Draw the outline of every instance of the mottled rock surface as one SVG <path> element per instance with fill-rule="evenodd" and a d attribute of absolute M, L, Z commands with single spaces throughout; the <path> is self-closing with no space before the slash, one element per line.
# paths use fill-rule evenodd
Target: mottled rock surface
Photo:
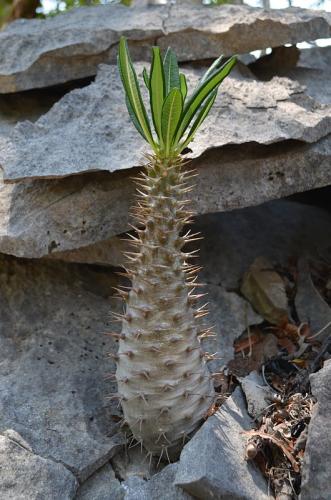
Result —
<path fill-rule="evenodd" d="M 249 69 L 260 79 L 265 80 L 269 80 L 276 76 L 285 76 L 293 80 L 298 82 L 305 87 L 305 93 L 321 104 L 330 105 L 331 101 L 331 89 L 329 84 L 331 76 L 331 68 L 330 64 L 331 58 L 331 47 L 316 47 L 309 49 L 298 50 L 294 45 L 289 47 L 280 47 L 273 50 L 272 54 L 263 57 L 249 65 Z"/>
<path fill-rule="evenodd" d="M 128 211 L 134 200 L 134 186 L 128 178 L 135 170 L 124 173 L 113 174 L 99 173 L 71 177 L 55 180 L 34 180 L 13 184 L 0 184 L 0 252 L 23 257 L 40 257 L 56 254 L 61 258 L 61 254 L 82 248 L 83 256 L 72 254 L 67 258 L 79 261 L 85 257 L 87 263 L 92 261 L 94 249 L 88 246 L 105 242 L 105 250 L 96 249 L 95 253 L 103 252 L 102 261 L 106 258 L 105 253 L 109 249 L 107 261 L 116 265 L 120 262 L 120 241 L 106 242 L 109 238 L 128 230 Z M 249 146 L 212 151 L 193 163 L 198 170 L 199 178 L 192 196 L 192 205 L 198 214 L 231 210 L 261 203 L 267 200 L 330 184 L 330 160 L 331 136 L 312 146 L 296 144 L 267 147 Z M 250 245 L 244 255 L 254 250 L 254 245 Z M 271 238 L 272 229 L 266 228 L 267 234 Z M 95 262 L 101 262 L 96 254 Z M 247 267 L 252 263 L 246 262 Z M 288 220 L 286 226 L 292 222 Z"/>
<path fill-rule="evenodd" d="M 330 256 L 330 213 L 318 208 L 284 200 L 280 200 L 243 210 L 237 210 L 230 213 L 218 214 L 212 214 L 199 218 L 194 229 L 202 231 L 204 238 L 201 243 L 200 260 L 204 268 L 202 272 L 202 279 L 211 284 L 220 284 L 226 289 L 238 289 L 244 273 L 258 256 L 264 256 L 273 264 L 277 264 L 287 268 L 290 261 L 295 261 L 301 256 Z"/>
<path fill-rule="evenodd" d="M 267 10 L 241 5 L 224 5 L 207 8 L 200 5 L 178 5 L 148 7 L 111 5 L 76 9 L 56 17 L 45 20 L 19 20 L 8 25 L 0 35 L 2 51 L 0 58 L 0 93 L 13 92 L 34 88 L 45 87 L 67 81 L 95 75 L 99 64 L 103 62 L 114 62 L 120 36 L 125 35 L 130 39 L 135 57 L 143 60 L 148 53 L 150 46 L 157 44 L 163 47 L 172 46 L 181 61 L 194 60 L 217 57 L 221 53 L 228 55 L 303 41 L 307 41 L 330 36 L 330 14 L 322 11 L 311 11 L 303 9 Z"/>
<path fill-rule="evenodd" d="M 73 474 L 61 464 L 41 457 L 24 448 L 23 446 L 5 436 L 0 435 L 0 496 L 2 500 L 25 500 L 54 499 L 69 500 L 73 498 L 78 485 L 78 483 Z"/>
<path fill-rule="evenodd" d="M 131 123 L 125 105 L 122 86 L 116 66 L 102 65 L 96 81 L 88 86 L 68 93 L 34 124 L 28 121 L 18 124 L 8 138 L 0 138 L 0 164 L 4 172 L 4 179 L 11 181 L 25 178 L 58 177 L 90 171 L 105 170 L 111 172 L 142 164 L 144 154 L 149 148 Z M 267 82 L 229 78 L 224 82 L 217 100 L 195 140 L 190 146 L 192 150 L 191 157 L 197 157 L 209 149 L 227 145 L 250 143 L 270 144 L 288 140 L 297 140 L 312 143 L 325 136 L 331 131 L 331 108 L 320 104 L 304 94 L 304 88 L 297 83 L 286 78 L 276 77 Z M 195 85 L 203 70 L 186 70 L 189 88 Z M 143 65 L 137 65 L 138 72 L 142 71 Z"/>
<path fill-rule="evenodd" d="M 0 137 L 3 138 L 8 136 L 18 121 L 28 120 L 33 122 L 50 109 L 55 102 L 61 98 L 63 94 L 56 92 L 41 90 L 15 94 L 0 95 Z"/>
<path fill-rule="evenodd" d="M 331 360 L 325 362 L 324 366 L 321 370 L 310 377 L 312 392 L 317 399 L 317 403 L 309 426 L 308 435 L 308 439 L 305 452 L 302 474 L 301 497 L 302 500 L 311 500 L 315 499 L 324 500 L 329 500 L 330 496 L 330 492 L 331 472 L 330 468 L 331 460 L 331 425 L 330 421 L 331 405 Z"/>
<path fill-rule="evenodd" d="M 75 497 L 75 500 L 124 500 L 124 492 L 119 480 L 116 478 L 113 470 L 109 463 L 107 463 L 86 480 L 79 488 Z"/>
<path fill-rule="evenodd" d="M 160 45 L 164 47 L 171 46 L 181 54 L 181 60 L 213 58 L 222 53 L 229 55 L 240 53 L 247 53 L 257 49 L 280 46 L 289 43 L 293 44 L 305 40 L 313 40 L 316 34 L 318 38 L 324 37 L 324 33 L 330 33 L 331 17 L 329 13 L 294 8 L 277 10 L 275 9 L 265 10 L 244 5 L 220 5 L 216 11 L 213 7 L 205 10 L 200 6 L 193 6 L 188 11 L 187 6 L 179 2 L 171 8 L 169 17 L 165 24 L 167 32 L 166 36 L 158 40 Z M 185 39 L 184 30 L 190 31 Z M 209 32 L 210 36 L 206 37 Z"/>
<path fill-rule="evenodd" d="M 0 270 L 0 285 L 2 292 L 0 307 L 0 429 L 8 439 L 14 440 L 31 454 L 35 453 L 48 460 L 63 463 L 83 484 L 77 494 L 79 499 L 104 500 L 121 498 L 121 489 L 109 465 L 99 471 L 120 448 L 123 442 L 117 433 L 118 425 L 113 417 L 118 411 L 116 402 L 106 404 L 105 397 L 114 388 L 111 382 L 105 380 L 105 375 L 114 369 L 114 363 L 105 357 L 107 352 L 116 350 L 116 345 L 102 334 L 109 330 L 110 310 L 119 310 L 121 304 L 111 299 L 112 287 L 119 282 L 109 269 L 81 265 L 23 260 L 2 256 Z M 169 483 L 169 498 L 191 498 L 179 489 L 170 485 L 175 471 L 168 467 L 166 472 L 155 475 L 149 483 L 142 483 L 144 492 L 156 500 L 165 484 Z M 229 312 L 227 299 L 220 301 L 215 284 L 210 297 L 211 309 L 215 311 L 213 317 L 220 324 Z M 223 336 L 221 342 L 226 352 L 231 353 L 233 338 L 226 334 L 227 323 L 222 330 L 216 334 Z M 136 466 L 125 471 L 126 477 L 139 471 Z M 113 488 L 111 497 L 105 496 L 106 486 Z M 112 325 L 112 331 L 120 325 Z M 114 457 L 114 465 L 119 463 Z"/>
<path fill-rule="evenodd" d="M 122 485 L 124 492 L 124 500 L 193 500 L 193 497 L 178 487 L 173 484 L 175 479 L 176 473 L 178 469 L 178 463 L 173 463 L 164 468 L 161 472 L 153 476 L 150 481 L 147 482 L 138 477 L 132 477 L 122 483 Z"/>
<path fill-rule="evenodd" d="M 250 374 L 239 380 L 246 399 L 247 405 L 247 410 L 250 415 L 256 420 L 260 419 L 263 412 L 270 404 L 272 400 L 272 393 L 271 388 L 267 386 L 263 380 L 262 376 L 256 371 L 252 371 Z"/>
<path fill-rule="evenodd" d="M 234 356 L 234 341 L 245 331 L 248 326 L 262 323 L 263 319 L 253 311 L 251 305 L 236 293 L 228 291 L 221 286 L 217 286 L 212 284 L 208 284 L 205 291 L 208 292 L 207 300 L 211 302 L 213 305 L 207 318 L 207 325 L 214 325 L 214 331 L 216 338 L 211 337 L 204 341 L 204 347 L 208 352 L 213 353 L 217 352 L 217 359 L 209 363 L 209 367 L 214 371 L 218 371 L 228 363 Z M 205 273 L 212 272 L 212 268 L 208 266 L 208 261 L 205 261 Z M 219 234 L 220 240 L 224 238 Z"/>
<path fill-rule="evenodd" d="M 298 63 L 299 68 L 300 67 L 318 69 L 326 71 L 330 71 L 331 57 L 331 46 L 321 47 L 317 46 L 308 49 L 304 49 L 300 51 L 300 55 Z"/>
<path fill-rule="evenodd" d="M 112 389 L 112 384 L 105 380 L 105 374 L 113 369 L 113 361 L 105 358 L 107 352 L 116 350 L 116 345 L 102 333 L 109 331 L 110 308 L 116 308 L 109 299 L 114 279 L 109 273 L 72 265 L 27 261 L 1 256 L 0 277 L 1 298 L 0 311 L 0 432 L 9 429 L 15 430 L 37 455 L 65 464 L 81 481 L 85 479 L 110 459 L 123 441 L 117 434 L 117 427 L 111 417 L 117 402 L 107 402 L 106 397 Z"/>
<path fill-rule="evenodd" d="M 245 460 L 245 449 L 246 439 L 243 432 L 252 428 L 253 422 L 247 413 L 245 400 L 239 387 L 214 415 L 207 420 L 182 451 L 174 484 L 181 487 L 190 494 L 197 498 L 204 500 L 215 499 L 251 499 L 256 498 L 260 500 L 269 498 L 267 484 L 261 473 L 254 464 Z"/>
<path fill-rule="evenodd" d="M 128 479 L 133 476 L 136 476 L 144 480 L 149 480 L 154 475 L 160 472 L 164 468 L 165 464 L 159 462 L 158 456 L 148 457 L 146 456 L 147 452 L 139 446 L 132 446 L 131 448 L 128 446 L 121 450 L 112 458 L 111 463 L 113 469 L 116 475 L 116 477 L 123 481 Z"/>
<path fill-rule="evenodd" d="M 325 328 L 331 321 L 331 309 L 314 284 L 312 280 L 309 264 L 309 262 L 304 259 L 300 259 L 298 267 L 299 275 L 298 273 L 297 292 L 295 298 L 295 306 L 300 321 L 308 323 L 310 327 L 312 334 L 316 334 L 322 330 L 324 331 L 318 336 L 319 340 L 322 340 L 329 336 L 331 332 L 331 326 Z"/>

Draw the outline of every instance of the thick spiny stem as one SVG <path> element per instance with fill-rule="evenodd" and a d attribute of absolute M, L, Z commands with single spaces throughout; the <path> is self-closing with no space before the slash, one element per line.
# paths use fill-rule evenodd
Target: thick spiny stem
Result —
<path fill-rule="evenodd" d="M 192 172 L 185 172 L 180 158 L 162 160 L 150 156 L 145 172 L 137 179 L 139 200 L 134 212 L 138 227 L 131 241 L 135 251 L 127 253 L 128 263 L 128 275 L 132 281 L 132 290 L 121 295 L 127 303 L 119 343 L 116 377 L 125 419 L 137 440 L 153 453 L 160 453 L 182 442 L 197 426 L 207 411 L 214 397 L 213 383 L 200 344 L 200 337 L 205 334 L 199 329 L 197 318 L 206 314 L 204 307 L 194 310 L 193 305 L 201 296 L 194 294 L 194 288 L 201 285 L 195 281 L 199 267 L 186 262 L 196 254 L 181 251 L 187 242 L 196 240 L 198 236 L 189 232 L 181 236 L 182 229 L 191 219 L 193 213 L 186 209 L 187 204 L 186 195 L 190 188 L 187 184 L 187 179 L 192 176 Z"/>

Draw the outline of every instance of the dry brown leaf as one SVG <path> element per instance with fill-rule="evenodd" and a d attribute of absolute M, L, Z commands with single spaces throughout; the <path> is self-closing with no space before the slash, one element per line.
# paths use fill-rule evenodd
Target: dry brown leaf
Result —
<path fill-rule="evenodd" d="M 271 264 L 264 257 L 258 257 L 251 266 L 244 276 L 241 288 L 242 293 L 260 315 L 272 324 L 281 325 L 288 323 L 288 313 L 287 309 L 288 303 L 284 281 L 278 273 L 274 271 Z"/>
<path fill-rule="evenodd" d="M 251 430 L 252 431 L 247 431 L 244 433 L 252 437 L 257 436 L 263 439 L 271 441 L 273 443 L 280 448 L 286 457 L 287 457 L 291 464 L 295 472 L 299 472 L 300 471 L 300 467 L 299 465 L 293 456 L 291 450 L 283 443 L 280 440 L 273 436 L 263 432 Z"/>

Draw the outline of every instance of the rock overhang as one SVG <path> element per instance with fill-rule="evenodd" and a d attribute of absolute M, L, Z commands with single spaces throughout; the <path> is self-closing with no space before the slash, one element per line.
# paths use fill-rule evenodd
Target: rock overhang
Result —
<path fill-rule="evenodd" d="M 2 49 L 0 60 L 0 93 L 16 92 L 33 88 L 40 88 L 95 75 L 99 64 L 116 61 L 117 45 L 122 34 L 128 37 L 135 59 L 143 60 L 149 52 L 151 45 L 159 44 L 163 49 L 170 45 L 176 52 L 180 61 L 187 61 L 218 57 L 220 53 L 231 55 L 235 53 L 246 53 L 254 50 L 330 37 L 331 13 L 297 8 L 274 10 L 267 10 L 241 5 L 225 5 L 210 7 L 178 4 L 165 6 L 126 7 L 121 5 L 109 5 L 75 9 L 67 13 L 45 20 L 19 20 L 12 23 L 0 33 L 0 42 Z"/>
<path fill-rule="evenodd" d="M 9 135 L 0 137 L 0 164 L 4 173 L 4 182 L 14 182 L 30 178 L 55 178 L 87 172 L 125 170 L 141 164 L 148 147 L 131 123 L 126 110 L 122 87 L 116 65 L 101 65 L 96 80 L 86 87 L 69 92 L 34 123 L 27 121 L 18 123 Z M 297 140 L 313 144 L 331 132 L 331 114 L 329 105 L 320 103 L 305 93 L 305 87 L 287 77 L 275 77 L 269 81 L 259 81 L 252 78 L 230 77 L 222 83 L 215 105 L 194 141 L 189 145 L 192 150 L 188 158 L 197 158 L 209 149 L 252 143 L 267 145 L 289 140 Z M 194 87 L 204 70 L 200 69 L 185 68 L 189 89 Z M 145 64 L 136 63 L 137 71 L 140 75 Z"/>

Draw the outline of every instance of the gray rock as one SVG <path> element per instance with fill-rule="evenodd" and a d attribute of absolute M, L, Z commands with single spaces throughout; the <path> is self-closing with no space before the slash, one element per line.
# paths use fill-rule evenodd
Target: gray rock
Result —
<path fill-rule="evenodd" d="M 63 464 L 82 481 L 109 460 L 124 442 L 117 432 L 117 424 L 112 419 L 112 415 L 118 412 L 116 401 L 106 402 L 106 397 L 114 388 L 113 383 L 105 380 L 105 374 L 114 368 L 113 362 L 105 357 L 107 352 L 116 350 L 116 344 L 102 334 L 109 330 L 109 319 L 111 287 L 116 283 L 110 273 L 98 271 L 82 266 L 17 260 L 13 258 L 1 256 L 0 284 L 2 297 L 0 307 L 0 431 L 13 428 L 36 454 Z M 116 310 L 114 303 L 111 310 Z"/>
<path fill-rule="evenodd" d="M 330 423 L 331 401 L 331 360 L 325 362 L 324 366 L 321 370 L 310 377 L 312 392 L 317 399 L 317 404 L 314 409 L 308 432 L 308 438 L 305 453 L 302 471 L 301 500 L 329 500 L 330 496 L 331 468 L 331 427 Z"/>
<path fill-rule="evenodd" d="M 317 46 L 307 49 L 302 49 L 300 52 L 300 57 L 298 62 L 298 66 L 300 67 L 314 69 L 319 69 L 325 71 L 330 72 L 331 56 L 331 46 L 321 47 Z"/>
<path fill-rule="evenodd" d="M 146 480 L 151 478 L 155 474 L 161 471 L 164 467 L 164 463 L 159 463 L 158 457 L 154 456 L 152 458 L 148 457 L 145 449 L 141 449 L 140 446 L 133 446 L 132 447 L 128 446 L 123 449 L 112 458 L 111 463 L 117 477 L 124 481 L 133 476 L 135 476 Z"/>
<path fill-rule="evenodd" d="M 331 104 L 331 91 L 329 83 L 331 76 L 331 46 L 325 47 L 316 47 L 309 49 L 302 49 L 299 54 L 299 59 L 297 67 L 288 72 L 287 76 L 305 86 L 307 94 L 322 104 Z"/>
<path fill-rule="evenodd" d="M 327 26 L 330 22 L 330 15 L 322 11 L 316 12 L 313 20 L 311 16 L 312 11 L 301 9 L 255 9 L 242 5 L 220 5 L 218 9 L 193 6 L 187 11 L 187 6 L 179 2 L 170 9 L 170 14 L 165 24 L 167 35 L 159 40 L 159 44 L 163 47 L 170 46 L 177 49 L 183 60 L 212 58 L 221 53 L 228 55 L 239 53 L 247 53 L 257 49 L 280 46 L 288 43 L 294 44 L 300 41 L 314 40 L 314 21 L 318 33 L 318 38 L 323 37 L 322 32 L 330 32 Z M 185 38 L 184 30 L 190 31 Z M 210 37 L 205 37 L 208 32 Z"/>
<path fill-rule="evenodd" d="M 82 484 L 78 490 L 74 500 L 123 500 L 124 496 L 124 492 L 119 481 L 116 478 L 113 470 L 109 463 L 107 463 L 102 468 L 97 471 Z"/>
<path fill-rule="evenodd" d="M 329 83 L 331 76 L 331 70 L 330 66 L 331 58 L 331 47 L 319 47 L 308 49 L 299 50 L 294 46 L 288 47 L 280 47 L 273 50 L 272 54 L 266 56 L 261 58 L 249 65 L 249 69 L 252 70 L 257 77 L 264 80 L 268 80 L 275 76 L 285 76 L 293 80 L 298 82 L 305 87 L 305 93 L 321 104 L 325 104 L 329 105 L 331 102 L 331 91 Z"/>
<path fill-rule="evenodd" d="M 228 55 L 235 53 L 246 53 L 253 50 L 310 40 L 330 36 L 330 14 L 322 11 L 318 12 L 302 9 L 270 10 L 256 9 L 246 6 L 223 5 L 206 8 L 200 5 L 183 5 L 179 4 L 171 6 L 134 6 L 129 9 L 120 5 L 112 5 L 75 9 L 65 14 L 45 20 L 21 20 L 11 23 L 0 35 L 2 51 L 0 62 L 0 92 L 4 93 L 49 86 L 75 79 L 95 75 L 99 64 L 103 62 L 115 62 L 118 40 L 124 33 L 130 40 L 136 58 L 145 59 L 151 45 L 158 44 L 162 47 L 172 46 L 181 61 L 193 60 L 217 57 L 221 53 Z"/>
<path fill-rule="evenodd" d="M 244 499 L 251 500 L 256 498 L 260 500 L 269 498 L 267 484 L 261 473 L 252 463 L 245 460 L 245 449 L 246 439 L 243 431 L 248 430 L 253 427 L 253 422 L 247 414 L 245 402 L 241 391 L 238 387 L 230 398 L 224 403 L 218 412 L 207 420 L 182 451 L 174 484 L 181 487 L 190 494 L 197 498 L 205 500 L 214 499 Z"/>
<path fill-rule="evenodd" d="M 280 200 L 243 210 L 235 210 L 230 213 L 210 214 L 199 218 L 193 230 L 202 231 L 204 238 L 201 243 L 200 261 L 204 267 L 201 278 L 208 283 L 222 285 L 226 289 L 237 289 L 244 273 L 258 256 L 263 256 L 273 263 L 284 267 L 288 266 L 289 259 L 297 259 L 303 256 L 323 256 L 327 257 L 330 253 L 330 213 L 318 208 L 284 200 Z"/>
<path fill-rule="evenodd" d="M 209 362 L 209 365 L 212 370 L 218 371 L 228 363 L 234 356 L 234 342 L 249 326 L 261 323 L 263 319 L 253 311 L 249 303 L 242 298 L 236 293 L 225 290 L 223 287 L 207 283 L 205 291 L 209 295 L 204 299 L 211 303 L 210 312 L 207 318 L 207 325 L 214 325 L 214 331 L 216 338 L 207 338 L 204 342 L 204 347 L 208 352 L 213 353 L 217 352 L 217 360 Z M 212 270 L 206 261 L 207 269 Z"/>
<path fill-rule="evenodd" d="M 330 69 L 326 71 L 319 69 L 304 68 L 298 67 L 286 73 L 288 77 L 298 82 L 306 88 L 305 93 L 321 104 L 329 105 L 331 102 L 331 91 L 329 83 L 331 77 L 331 73 Z"/>
<path fill-rule="evenodd" d="M 162 24 L 164 18 L 167 14 L 167 9 L 127 8 L 120 5 L 109 5 L 107 6 L 75 9 L 63 15 L 45 20 L 19 20 L 8 25 L 6 29 L 0 34 L 0 43 L 3 49 L 0 61 L 0 88 L 2 93 L 45 87 L 72 80 L 95 75 L 97 71 L 97 67 L 101 62 L 115 61 L 117 46 L 120 36 L 132 32 L 132 38 L 137 46 L 139 54 L 144 53 L 144 46 L 150 46 L 152 41 L 163 33 Z"/>
<path fill-rule="evenodd" d="M 124 500 L 193 500 L 193 497 L 178 487 L 173 484 L 175 479 L 176 473 L 178 469 L 178 463 L 174 463 L 167 466 L 160 472 L 152 477 L 150 481 L 145 481 L 138 477 L 132 476 L 126 481 L 122 483 L 123 488 L 125 492 Z"/>
<path fill-rule="evenodd" d="M 134 184 L 128 180 L 135 170 L 115 174 L 99 173 L 71 177 L 55 180 L 32 180 L 15 184 L 0 184 L 0 251 L 22 257 L 38 258 L 56 253 L 60 258 L 62 253 L 82 248 L 83 256 L 70 255 L 80 261 L 85 258 L 90 263 L 99 247 L 94 251 L 90 246 L 104 242 L 108 256 L 110 263 L 118 264 L 120 245 L 118 241 L 106 243 L 111 237 L 128 230 L 128 211 L 134 200 Z M 192 194 L 192 206 L 198 214 L 231 210 L 257 204 L 275 198 L 327 185 L 331 182 L 330 164 L 331 136 L 311 146 L 301 144 L 261 147 L 253 145 L 211 151 L 192 164 L 199 172 L 199 180 Z M 245 249 L 244 255 L 234 252 L 230 239 L 216 252 L 207 257 L 216 260 L 220 252 L 228 252 L 231 262 L 236 258 L 243 273 L 256 256 L 265 254 L 255 254 L 256 238 L 264 238 L 264 234 L 269 235 L 265 241 L 273 240 L 276 248 L 280 245 L 269 222 L 260 220 L 265 225 L 265 233 L 258 231 L 253 236 L 252 229 L 246 229 L 245 215 L 235 212 L 228 218 L 220 218 L 218 223 L 212 215 L 206 226 L 216 224 L 219 231 L 231 232 L 231 238 L 240 238 L 240 234 L 245 234 L 255 242 Z M 281 227 L 273 217 L 273 220 L 283 235 L 285 226 L 294 229 L 307 239 L 305 213 L 308 209 L 301 207 L 292 223 L 283 212 Z M 295 245 L 297 240 L 283 236 L 282 244 Z M 237 237 L 232 231 L 231 226 L 236 219 L 240 229 Z M 220 237 L 211 226 L 210 242 Z M 328 216 L 317 210 L 322 226 Z M 314 244 L 310 237 L 308 242 L 301 237 L 303 247 Z M 259 218 L 264 220 L 263 210 L 256 213 Z M 317 233 L 310 217 L 310 227 Z M 226 276 L 230 276 L 231 270 L 227 269 Z M 227 229 L 223 226 L 228 219 Z M 302 220 L 302 230 L 298 222 Z"/>
<path fill-rule="evenodd" d="M 285 282 L 281 275 L 274 270 L 270 261 L 263 256 L 256 258 L 244 275 L 242 281 L 240 290 L 242 294 L 250 303 L 254 309 L 266 320 L 271 324 L 282 325 L 288 321 L 289 314 L 288 309 L 288 300 L 286 290 Z"/>
<path fill-rule="evenodd" d="M 72 250 L 62 251 L 53 251 L 47 254 L 45 258 L 53 260 L 61 260 L 67 262 L 85 263 L 89 264 L 106 265 L 111 265 L 116 267 L 123 266 L 123 261 L 124 259 L 123 252 L 127 251 L 131 249 L 126 241 L 127 238 L 124 234 L 119 236 L 114 236 L 110 239 L 99 242 Z"/>
<path fill-rule="evenodd" d="M 300 321 L 308 323 L 310 327 L 312 334 L 315 334 L 322 330 L 324 331 L 318 336 L 318 340 L 322 340 L 331 334 L 331 324 L 328 328 L 324 329 L 327 325 L 331 323 L 331 308 L 321 295 L 314 285 L 311 276 L 308 262 L 302 258 L 299 262 L 298 271 L 299 271 L 295 301 L 296 310 Z"/>
<path fill-rule="evenodd" d="M 329 83 L 331 76 L 331 46 L 326 47 L 316 47 L 309 49 L 301 50 L 297 68 L 287 75 L 306 87 L 306 93 L 320 103 L 329 104 L 331 103 L 331 91 Z"/>
<path fill-rule="evenodd" d="M 105 170 L 111 172 L 142 164 L 144 153 L 148 151 L 148 146 L 131 123 L 125 105 L 122 86 L 116 66 L 102 65 L 96 81 L 88 86 L 68 93 L 35 123 L 27 121 L 18 124 L 8 138 L 0 138 L 0 163 L 4 171 L 4 179 L 12 181 L 24 178 L 58 177 L 90 171 Z M 303 88 L 297 83 L 286 78 L 276 77 L 269 82 L 230 78 L 224 81 L 220 95 L 195 140 L 190 146 L 193 151 L 190 156 L 196 158 L 209 149 L 227 145 L 250 143 L 269 144 L 291 139 L 307 142 L 314 142 L 331 132 L 331 107 L 322 106 L 303 93 Z M 186 70 L 189 87 L 194 86 L 203 70 Z M 144 65 L 137 64 L 137 69 L 140 74 Z"/>
<path fill-rule="evenodd" d="M 0 468 L 1 472 L 0 491 L 0 496 L 2 500 L 33 500 L 46 499 L 53 500 L 57 499 L 66 500 L 73 499 L 78 483 L 73 474 L 61 464 L 41 457 L 32 453 L 7 437 L 0 435 Z"/>
<path fill-rule="evenodd" d="M 20 93 L 11 95 L 0 95 L 0 137 L 7 137 L 10 133 L 18 121 L 26 120 L 33 121 L 37 120 L 40 116 L 48 111 L 54 103 L 62 97 L 63 93 L 52 91 L 49 88 L 48 91 L 43 90 Z"/>
<path fill-rule="evenodd" d="M 247 376 L 239 380 L 247 402 L 247 410 L 250 415 L 255 419 L 260 419 L 263 412 L 270 404 L 271 399 L 269 398 L 272 394 L 270 388 L 266 386 L 261 376 L 257 371 L 253 371 Z"/>

